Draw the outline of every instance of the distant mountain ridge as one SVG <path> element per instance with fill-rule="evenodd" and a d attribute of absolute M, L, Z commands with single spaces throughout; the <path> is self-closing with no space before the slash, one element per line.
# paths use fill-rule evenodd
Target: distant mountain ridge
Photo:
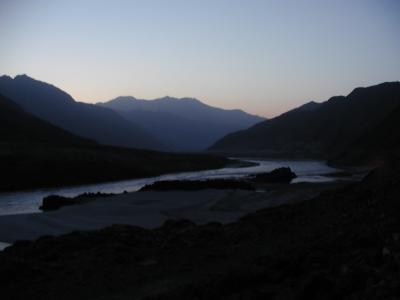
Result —
<path fill-rule="evenodd" d="M 92 139 L 102 144 L 109 145 L 137 148 L 160 149 L 164 146 L 142 128 L 136 124 L 127 120 L 116 113 L 113 110 L 91 104 L 77 102 L 68 94 L 55 86 L 36 80 L 25 75 L 18 75 L 14 79 L 8 76 L 0 76 L 0 93 L 14 101 L 26 111 L 61 128 L 81 137 Z"/>
<path fill-rule="evenodd" d="M 205 149 L 227 133 L 247 128 L 266 119 L 261 117 L 252 115 L 240 110 L 228 110 L 209 106 L 194 98 L 174 98 L 169 96 L 152 100 L 143 100 L 128 96 L 118 97 L 108 102 L 98 103 L 97 105 L 113 109 L 127 119 L 134 121 L 172 149 L 184 151 L 197 151 Z"/>
<path fill-rule="evenodd" d="M 329 158 L 343 152 L 350 145 L 368 131 L 377 126 L 393 111 L 400 105 L 400 82 L 388 82 L 364 88 L 356 88 L 347 96 L 335 96 L 322 103 L 309 103 L 269 120 L 259 123 L 248 129 L 229 134 L 214 144 L 209 150 L 214 152 L 244 155 L 258 155 L 274 157 L 294 157 Z"/>

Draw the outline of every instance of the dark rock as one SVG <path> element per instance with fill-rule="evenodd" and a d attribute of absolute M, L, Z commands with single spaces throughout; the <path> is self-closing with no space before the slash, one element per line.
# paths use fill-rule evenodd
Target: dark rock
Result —
<path fill-rule="evenodd" d="M 71 198 L 55 195 L 51 195 L 44 198 L 43 197 L 42 204 L 39 208 L 40 209 L 44 211 L 47 211 L 59 209 L 60 207 L 74 204 Z"/>
<path fill-rule="evenodd" d="M 170 220 L 165 221 L 161 228 L 160 229 L 165 232 L 181 232 L 189 228 L 192 228 L 196 226 L 196 224 L 189 220 L 183 219 L 178 220 L 174 220 L 170 219 Z"/>
<path fill-rule="evenodd" d="M 114 194 L 103 193 L 97 192 L 99 193 L 85 193 L 78 196 L 72 198 L 56 195 L 51 195 L 43 198 L 42 203 L 42 205 L 38 208 L 44 211 L 49 211 L 58 209 L 64 206 L 74 205 L 79 204 L 85 203 L 93 199 L 100 197 L 105 197 L 113 195 Z"/>
<path fill-rule="evenodd" d="M 297 175 L 288 167 L 281 167 L 283 168 L 278 168 L 273 170 L 273 171 L 265 173 L 261 173 L 253 175 L 250 175 L 251 180 L 256 181 L 254 182 L 273 183 L 288 183 L 293 179 L 297 177 Z"/>
<path fill-rule="evenodd" d="M 299 299 L 305 300 L 318 299 L 335 299 L 332 292 L 334 288 L 334 283 L 328 279 L 326 275 L 322 273 L 319 273 L 312 276 L 306 282 L 300 295 L 299 294 Z"/>

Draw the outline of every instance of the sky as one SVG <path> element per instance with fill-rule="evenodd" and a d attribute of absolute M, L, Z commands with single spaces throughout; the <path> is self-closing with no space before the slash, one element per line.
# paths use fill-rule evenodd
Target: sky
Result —
<path fill-rule="evenodd" d="M 356 87 L 400 80 L 400 1 L 396 0 L 262 0 L 146 0 L 140 1 L 104 0 L 0 0 L 0 73 L 12 76 L 23 74 L 56 85 L 70 94 L 78 101 L 91 102 L 106 101 L 122 95 L 129 95 L 143 99 L 152 99 L 167 96 L 197 98 L 210 105 L 231 109 L 238 108 L 261 116 L 272 117 L 309 101 L 323 101 L 334 95 L 346 95 Z"/>

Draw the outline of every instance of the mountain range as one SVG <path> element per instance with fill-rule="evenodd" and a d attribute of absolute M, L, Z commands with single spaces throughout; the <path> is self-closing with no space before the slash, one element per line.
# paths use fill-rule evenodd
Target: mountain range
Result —
<path fill-rule="evenodd" d="M 14 79 L 8 76 L 0 76 L 0 94 L 1 94 L 11 99 L 27 112 L 65 130 L 82 137 L 94 140 L 102 144 L 136 148 L 161 149 L 164 147 L 157 140 L 135 123 L 127 120 L 112 110 L 95 105 L 75 101 L 69 94 L 52 85 L 31 78 L 25 75 L 18 75 Z"/>
<path fill-rule="evenodd" d="M 210 106 L 192 98 L 176 98 L 168 97 L 152 100 L 141 100 L 130 97 L 120 97 L 103 103 L 91 104 L 78 102 L 65 92 L 49 84 L 33 79 L 25 75 L 20 75 L 13 78 L 6 76 L 0 77 L 0 106 L 1 127 L 0 131 L 1 143 L 48 143 L 52 145 L 105 145 L 177 151 L 200 151 L 215 142 L 207 151 L 228 155 L 257 156 L 287 158 L 311 158 L 328 159 L 332 162 L 348 164 L 352 162 L 371 160 L 377 161 L 394 149 L 399 150 L 400 82 L 388 82 L 364 88 L 356 88 L 348 96 L 335 96 L 322 103 L 310 102 L 272 119 L 265 120 L 260 117 L 251 115 L 239 110 L 226 110 Z"/>
<path fill-rule="evenodd" d="M 0 76 L 0 93 L 16 102 L 22 109 L 54 125 L 81 137 L 93 140 L 101 144 L 106 145 L 169 151 L 200 151 L 206 149 L 225 134 L 246 128 L 264 119 L 260 117 L 251 115 L 239 110 L 225 110 L 209 106 L 195 99 L 187 98 L 179 99 L 166 97 L 150 101 L 146 100 L 138 100 L 132 97 L 119 97 L 113 100 L 95 105 L 76 101 L 68 94 L 60 89 L 50 84 L 36 80 L 26 75 L 19 75 L 14 78 L 7 76 Z"/>
<path fill-rule="evenodd" d="M 12 100 L 0 94 L 0 160 L 1 172 L 0 191 L 70 185 L 154 176 L 166 173 L 192 171 L 223 167 L 231 161 L 222 157 L 203 154 L 192 154 L 172 153 L 135 149 L 123 148 L 101 145 L 94 141 L 80 137 L 60 128 L 27 112 Z"/>
<path fill-rule="evenodd" d="M 190 98 L 180 98 L 166 97 L 153 100 L 142 100 L 127 96 L 129 97 L 119 97 L 107 102 L 98 103 L 99 106 L 110 108 L 117 112 L 128 120 L 133 121 L 150 133 L 170 149 L 184 151 L 199 151 L 204 150 L 226 134 L 249 127 L 264 120 L 264 118 L 246 113 L 240 110 L 227 110 L 214 107 L 205 104 L 196 99 Z"/>
<path fill-rule="evenodd" d="M 394 110 L 400 106 L 400 82 L 387 82 L 381 84 L 364 88 L 356 88 L 348 96 L 335 96 L 324 102 L 320 103 L 311 102 L 283 114 L 275 118 L 264 121 L 244 130 L 229 134 L 214 144 L 209 150 L 213 152 L 242 155 L 259 155 L 273 157 L 330 158 L 345 152 L 348 147 L 354 147 L 356 141 L 365 135 L 364 140 L 368 140 L 373 136 L 377 137 L 371 131 L 384 121 Z M 387 132 L 399 129 L 395 128 L 386 128 Z M 381 131 L 382 138 L 387 134 Z M 369 130 L 372 134 L 367 137 Z"/>

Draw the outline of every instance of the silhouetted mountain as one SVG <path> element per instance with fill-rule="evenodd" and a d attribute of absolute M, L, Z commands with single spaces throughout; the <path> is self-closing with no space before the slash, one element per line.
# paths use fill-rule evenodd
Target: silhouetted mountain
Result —
<path fill-rule="evenodd" d="M 372 164 L 378 164 L 390 157 L 400 155 L 400 105 L 396 109 L 377 126 L 369 130 L 358 139 L 345 149 L 345 151 L 336 157 L 330 160 L 330 164 L 341 165 L 357 165 L 369 163 Z"/>
<path fill-rule="evenodd" d="M 156 141 L 151 135 L 137 125 L 125 119 L 113 111 L 109 109 L 90 104 L 77 102 L 69 95 L 63 91 L 49 84 L 35 80 L 25 75 L 20 75 L 13 78 L 6 76 L 0 76 L 0 93 L 14 101 L 26 111 L 61 128 L 79 136 L 95 140 L 100 143 L 110 145 L 152 149 L 161 148 L 161 144 Z"/>
<path fill-rule="evenodd" d="M 132 97 L 119 97 L 106 103 L 98 103 L 98 105 L 113 109 L 129 120 L 133 121 L 148 131 L 170 148 L 176 150 L 203 150 L 227 133 L 246 128 L 264 120 L 263 118 L 248 114 L 240 110 L 227 110 L 209 106 L 196 99 L 188 98 L 183 98 L 179 99 L 170 97 L 166 97 L 153 100 L 139 100 Z"/>
<path fill-rule="evenodd" d="M 222 167 L 231 162 L 225 158 L 209 155 L 168 153 L 136 149 L 119 148 L 100 145 L 93 141 L 79 137 L 44 120 L 26 111 L 21 106 L 27 107 L 39 115 L 43 115 L 68 127 L 72 127 L 79 131 L 78 125 L 90 127 L 92 131 L 82 127 L 82 131 L 92 134 L 109 134 L 119 137 L 121 143 L 129 139 L 136 130 L 135 126 L 116 113 L 109 109 L 76 102 L 68 95 L 60 90 L 50 85 L 36 81 L 26 76 L 18 76 L 14 79 L 4 76 L 0 80 L 0 90 L 5 91 L 18 97 L 20 105 L 6 97 L 0 95 L 0 163 L 3 179 L 0 183 L 0 190 L 16 190 L 30 188 L 71 185 L 107 181 L 154 176 L 165 173 L 191 171 Z M 95 126 L 99 126 L 99 130 L 95 132 Z"/>
<path fill-rule="evenodd" d="M 26 112 L 11 100 L 0 95 L 0 163 L 3 179 L 0 183 L 0 191 L 19 189 L 80 184 L 160 175 L 164 173 L 190 171 L 222 167 L 229 163 L 228 159 L 209 155 L 189 154 L 181 154 L 102 146 L 93 141 L 76 136 Z"/>
<path fill-rule="evenodd" d="M 339 96 L 333 97 L 327 101 L 319 104 L 309 103 L 272 119 L 260 123 L 248 129 L 230 134 L 221 139 L 210 148 L 211 151 L 241 154 L 255 154 L 269 156 L 306 157 L 320 157 L 327 158 L 342 152 L 346 147 L 383 121 L 394 109 L 400 105 L 400 82 L 389 82 L 365 88 L 356 88 L 347 96 Z"/>
<path fill-rule="evenodd" d="M 27 113 L 11 100 L 1 95 L 0 96 L 0 144 L 4 146 L 4 144 L 21 144 L 36 143 L 50 145 L 66 145 L 70 146 L 75 145 L 95 145 L 95 142 L 74 135 L 34 116 L 28 113 Z"/>

